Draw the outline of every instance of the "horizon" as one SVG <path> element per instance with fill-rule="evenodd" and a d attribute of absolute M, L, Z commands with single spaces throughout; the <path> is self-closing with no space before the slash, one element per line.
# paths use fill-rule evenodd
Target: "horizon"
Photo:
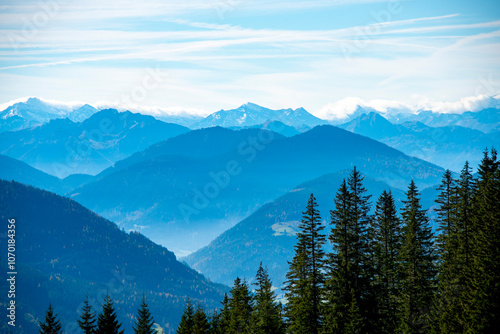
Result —
<path fill-rule="evenodd" d="M 95 103 L 76 101 L 65 101 L 49 100 L 35 96 L 29 96 L 9 101 L 4 103 L 0 103 L 0 113 L 18 103 L 26 103 L 30 99 L 35 99 L 50 106 L 58 108 L 66 109 L 70 111 L 76 110 L 85 105 L 89 105 L 99 111 L 107 109 L 115 109 L 120 112 L 128 111 L 156 117 L 180 116 L 181 117 L 196 117 L 203 118 L 222 110 L 234 110 L 249 104 L 253 104 L 266 109 L 277 110 L 290 109 L 294 110 L 302 108 L 311 114 L 320 119 L 328 121 L 339 121 L 346 120 L 360 108 L 364 109 L 367 113 L 376 112 L 382 115 L 395 114 L 399 113 L 404 114 L 418 114 L 425 111 L 431 111 L 435 113 L 446 114 L 461 114 L 467 112 L 477 112 L 489 108 L 500 109 L 500 94 L 493 96 L 485 96 L 463 98 L 459 101 L 449 102 L 444 101 L 428 103 L 426 107 L 418 106 L 411 106 L 395 101 L 380 100 L 364 101 L 358 98 L 348 97 L 333 103 L 331 109 L 334 112 L 327 115 L 321 114 L 318 110 L 312 111 L 306 107 L 300 106 L 295 108 L 284 106 L 277 108 L 273 108 L 249 101 L 243 103 L 226 109 L 219 109 L 211 111 L 192 109 L 168 108 L 156 106 L 141 105 L 125 105 L 114 102 L 106 102 L 102 101 Z"/>

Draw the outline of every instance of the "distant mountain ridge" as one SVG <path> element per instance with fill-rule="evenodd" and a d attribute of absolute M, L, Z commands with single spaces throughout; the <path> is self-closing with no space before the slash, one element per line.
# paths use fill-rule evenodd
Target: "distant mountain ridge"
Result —
<path fill-rule="evenodd" d="M 64 177 L 76 173 L 95 174 L 110 166 L 117 161 L 123 159 L 136 152 L 145 149 L 153 144 L 189 131 L 188 128 L 175 124 L 164 123 L 150 116 L 128 112 L 119 112 L 114 109 L 106 109 L 95 113 L 80 123 L 76 123 L 67 118 L 57 118 L 37 127 L 13 132 L 9 131 L 0 133 L 0 153 L 23 161 L 40 170 L 59 177 Z"/>
<path fill-rule="evenodd" d="M 19 102 L 12 105 L 0 112 L 0 132 L 7 131 L 16 131 L 46 123 L 53 119 L 64 118 L 68 118 L 74 122 L 80 122 L 86 119 L 95 113 L 98 110 L 87 104 L 77 108 L 57 106 L 47 103 L 37 98 L 30 97 L 26 102 Z"/>
<path fill-rule="evenodd" d="M 41 125 L 55 119 L 62 119 L 67 118 L 74 122 L 81 122 L 87 119 L 100 110 L 113 109 L 117 108 L 112 103 L 107 106 L 97 108 L 89 104 L 77 105 L 73 106 L 63 103 L 56 103 L 48 102 L 36 97 L 30 97 L 25 101 L 17 102 L 0 111 L 0 132 L 9 131 L 16 131 Z M 187 127 L 204 118 L 200 116 L 181 111 L 174 113 L 162 112 L 155 109 L 154 114 L 155 118 L 164 122 L 177 124 Z M 131 112 L 145 114 L 142 110 L 138 111 L 133 106 Z"/>
<path fill-rule="evenodd" d="M 424 187 L 432 186 L 438 183 L 443 170 L 435 165 L 405 155 L 399 151 L 371 139 L 328 125 L 324 125 L 288 138 L 265 130 L 251 129 L 235 131 L 218 127 L 193 131 L 160 143 L 117 163 L 99 175 L 91 182 L 71 192 L 72 198 L 127 229 L 139 229 L 158 243 L 164 243 L 176 252 L 193 251 L 256 210 L 265 203 L 278 197 L 299 183 L 329 173 L 351 168 L 355 164 L 368 175 L 388 183 L 393 187 L 404 188 L 412 177 Z M 228 169 L 233 174 L 228 177 Z M 148 194 L 143 197 L 136 194 Z"/>
<path fill-rule="evenodd" d="M 433 127 L 454 126 L 459 126 L 481 131 L 481 132 L 488 133 L 500 131 L 500 109 L 496 108 L 486 108 L 473 112 L 469 111 L 462 113 L 440 113 L 429 110 L 423 110 L 416 113 L 395 113 L 381 114 L 393 123 L 402 123 L 410 121 L 418 121 L 424 124 Z"/>
<path fill-rule="evenodd" d="M 311 128 L 317 125 L 326 124 L 329 122 L 320 119 L 307 112 L 304 108 L 272 110 L 249 102 L 235 109 L 225 110 L 223 109 L 208 116 L 192 126 L 196 128 L 203 128 L 216 126 L 229 127 L 244 127 L 253 126 L 265 123 L 269 121 L 279 121 L 285 124 L 299 129 L 304 127 Z"/>
<path fill-rule="evenodd" d="M 461 113 L 442 113 L 429 110 L 421 110 L 414 112 L 407 108 L 388 108 L 384 111 L 379 111 L 372 107 L 357 105 L 354 111 L 348 113 L 343 119 L 323 120 L 307 112 L 304 108 L 273 110 L 248 102 L 237 108 L 226 110 L 222 109 L 209 115 L 204 118 L 196 114 L 191 114 L 187 111 L 178 111 L 174 113 L 162 111 L 157 106 L 147 113 L 154 113 L 154 117 L 165 122 L 178 124 L 191 128 L 200 128 L 216 126 L 243 128 L 263 124 L 269 121 L 278 121 L 293 127 L 302 132 L 321 124 L 332 124 L 336 125 L 349 122 L 363 114 L 374 112 L 379 113 L 393 124 L 397 124 L 409 121 L 420 121 L 428 126 L 438 127 L 455 125 L 479 130 L 486 133 L 500 131 L 500 110 L 497 103 L 487 108 L 477 111 L 469 111 Z M 14 131 L 46 123 L 52 119 L 66 117 L 75 122 L 81 122 L 99 110 L 88 104 L 77 107 L 66 106 L 62 103 L 56 104 L 45 102 L 38 98 L 33 97 L 24 102 L 15 103 L 0 112 L 0 132 L 9 130 Z M 136 108 L 138 113 L 144 113 L 144 109 Z M 98 107 L 102 110 L 110 107 Z"/>
<path fill-rule="evenodd" d="M 408 121 L 398 124 L 394 124 L 375 111 L 359 116 L 353 120 L 338 126 L 349 131 L 369 137 L 380 141 L 405 153 L 436 164 L 456 172 L 460 171 L 466 160 L 472 165 L 478 165 L 486 148 L 500 147 L 500 131 L 485 133 L 475 129 L 457 125 L 433 126 L 422 123 L 427 119 Z M 477 114 L 475 115 L 489 122 L 495 122 L 500 113 L 496 110 Z M 455 123 L 461 123 L 452 115 L 450 119 Z M 488 123 L 493 129 L 495 124 L 500 127 L 500 123 Z M 442 117 L 440 122 L 444 122 Z"/>

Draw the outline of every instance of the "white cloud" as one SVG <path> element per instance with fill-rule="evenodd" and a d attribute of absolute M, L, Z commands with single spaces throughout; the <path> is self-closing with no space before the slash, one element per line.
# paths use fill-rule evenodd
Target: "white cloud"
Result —
<path fill-rule="evenodd" d="M 494 96 L 480 95 L 478 96 L 465 97 L 457 101 L 432 101 L 425 99 L 420 100 L 416 107 L 420 110 L 430 110 L 441 113 L 461 113 L 467 111 L 478 111 L 487 108 L 500 108 L 500 95 Z"/>
<path fill-rule="evenodd" d="M 347 97 L 337 101 L 326 105 L 320 109 L 315 112 L 314 111 L 314 115 L 320 118 L 330 120 L 342 120 L 348 118 L 349 115 L 355 112 L 358 106 L 366 105 L 364 101 L 360 98 L 354 97 Z"/>
<path fill-rule="evenodd" d="M 383 114 L 392 113 L 417 113 L 423 110 L 430 110 L 440 113 L 462 113 L 467 111 L 471 111 L 475 112 L 487 108 L 500 108 L 500 94 L 493 96 L 481 95 L 477 96 L 465 97 L 457 101 L 437 101 L 419 96 L 413 96 L 414 103 L 405 103 L 397 101 L 378 99 L 368 101 L 355 97 L 348 97 L 326 105 L 315 112 L 314 115 L 321 118 L 334 121 L 347 119 L 349 115 L 353 114 L 359 107 L 370 110 L 373 109 Z"/>

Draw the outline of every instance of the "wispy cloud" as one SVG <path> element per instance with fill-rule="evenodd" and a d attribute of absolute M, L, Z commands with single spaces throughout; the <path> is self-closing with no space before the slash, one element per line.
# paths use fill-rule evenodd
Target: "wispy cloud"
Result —
<path fill-rule="evenodd" d="M 409 100 L 414 93 L 432 99 L 455 100 L 472 95 L 482 75 L 500 78 L 499 59 L 499 18 L 488 14 L 485 9 L 479 14 L 454 3 L 443 8 L 428 1 L 423 4 L 407 1 L 400 2 L 402 11 L 376 23 L 372 12 L 387 10 L 389 2 L 382 0 L 316 0 L 308 1 L 240 0 L 230 1 L 230 12 L 222 18 L 217 15 L 218 0 L 146 0 L 139 4 L 133 0 L 103 2 L 98 0 L 63 1 L 47 15 L 50 20 L 27 36 L 26 25 L 33 24 L 33 16 L 44 12 L 43 3 L 36 0 L 17 1 L 7 0 L 2 3 L 0 18 L 0 80 L 10 83 L 0 94 L 0 99 L 6 100 L 37 93 L 55 99 L 61 94 L 73 99 L 94 101 L 122 94 L 127 82 L 136 80 L 138 70 L 154 65 L 169 73 L 169 79 L 147 102 L 153 105 L 176 106 L 205 110 L 249 100 L 272 106 L 295 105 L 315 109 L 346 96 L 358 96 L 371 102 L 379 98 L 390 100 Z M 345 47 L 355 48 L 354 52 L 347 57 Z M 69 86 L 79 88 L 67 90 Z"/>

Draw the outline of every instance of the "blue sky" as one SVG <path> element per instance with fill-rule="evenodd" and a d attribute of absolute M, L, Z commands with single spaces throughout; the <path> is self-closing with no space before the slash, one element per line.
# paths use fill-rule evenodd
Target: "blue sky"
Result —
<path fill-rule="evenodd" d="M 0 79 L 2 83 L 0 103 L 28 96 L 67 102 L 76 101 L 127 106 L 156 106 L 168 112 L 185 111 L 204 114 L 223 108 L 233 108 L 249 101 L 272 108 L 303 107 L 321 117 L 336 118 L 350 112 L 356 103 L 383 108 L 434 109 L 445 112 L 475 109 L 486 106 L 494 95 L 500 93 L 500 1 L 436 1 L 321 0 L 299 1 L 226 0 L 180 1 L 157 0 L 137 1 L 57 0 L 16 1 L 6 0 L 0 6 Z"/>

